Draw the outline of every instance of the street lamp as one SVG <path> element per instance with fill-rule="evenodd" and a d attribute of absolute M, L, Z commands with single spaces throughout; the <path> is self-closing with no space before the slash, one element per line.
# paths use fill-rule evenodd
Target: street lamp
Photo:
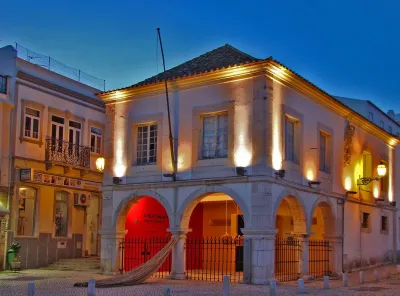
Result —
<path fill-rule="evenodd" d="M 357 182 L 357 184 L 358 186 L 367 185 L 373 181 L 378 181 L 378 180 L 386 175 L 387 171 L 386 165 L 382 162 L 380 162 L 380 163 L 377 167 L 377 171 L 378 177 L 367 177 L 359 178 Z"/>
<path fill-rule="evenodd" d="M 105 164 L 105 160 L 104 157 L 100 157 L 98 158 L 97 158 L 96 162 L 96 166 L 97 170 L 101 171 L 100 172 L 104 171 Z"/>

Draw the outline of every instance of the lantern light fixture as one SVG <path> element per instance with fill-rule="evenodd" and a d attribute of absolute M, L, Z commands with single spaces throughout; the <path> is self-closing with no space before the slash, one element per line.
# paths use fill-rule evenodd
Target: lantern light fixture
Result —
<path fill-rule="evenodd" d="M 103 172 L 105 167 L 105 161 L 104 157 L 100 157 L 98 158 L 97 158 L 96 162 L 96 166 L 97 170 L 100 170 L 98 171 Z"/>
<path fill-rule="evenodd" d="M 367 185 L 373 181 L 378 181 L 378 180 L 386 175 L 387 171 L 386 165 L 381 161 L 379 165 L 377 167 L 377 171 L 378 177 L 367 177 L 359 178 L 357 184 L 358 186 L 362 186 Z"/>

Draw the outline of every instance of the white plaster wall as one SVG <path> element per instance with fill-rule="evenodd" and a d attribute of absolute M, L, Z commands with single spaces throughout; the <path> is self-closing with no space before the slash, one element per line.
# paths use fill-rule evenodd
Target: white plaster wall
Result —
<path fill-rule="evenodd" d="M 345 266 L 358 267 L 362 264 L 363 266 L 373 264 L 381 263 L 393 258 L 393 225 L 392 221 L 393 217 L 393 211 L 374 207 L 368 207 L 354 203 L 346 202 L 345 223 L 344 258 Z M 365 232 L 361 230 L 361 216 L 364 211 L 370 213 L 370 222 L 371 228 L 370 232 Z M 381 215 L 388 216 L 389 230 L 387 234 L 381 233 L 380 228 L 381 227 Z"/>

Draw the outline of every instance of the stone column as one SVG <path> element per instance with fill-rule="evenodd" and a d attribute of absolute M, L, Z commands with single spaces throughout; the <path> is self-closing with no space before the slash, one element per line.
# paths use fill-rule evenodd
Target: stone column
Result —
<path fill-rule="evenodd" d="M 342 255 L 343 257 L 342 249 L 342 244 L 343 236 L 340 234 L 324 234 L 324 239 L 329 241 L 330 250 L 329 255 L 329 263 L 330 271 L 335 275 L 342 274 L 343 269 L 342 262 Z"/>
<path fill-rule="evenodd" d="M 277 231 L 276 229 L 263 230 L 255 229 L 248 229 L 244 228 L 242 231 L 244 235 L 245 242 L 244 249 L 244 281 L 247 283 L 264 285 L 269 284 L 270 280 L 274 278 L 274 263 L 275 235 Z"/>
<path fill-rule="evenodd" d="M 104 274 L 111 275 L 116 274 L 120 272 L 121 256 L 120 244 L 125 235 L 125 231 L 102 230 L 99 232 L 101 236 L 101 269 Z"/>
<path fill-rule="evenodd" d="M 185 273 L 186 269 L 186 239 L 187 233 L 192 230 L 186 229 L 182 229 L 166 229 L 171 233 L 173 237 L 178 239 L 177 244 L 173 247 L 172 252 L 172 261 L 171 272 L 168 278 L 176 280 L 182 280 L 186 279 Z"/>
<path fill-rule="evenodd" d="M 309 273 L 309 235 L 307 234 L 295 234 L 295 238 L 300 242 L 301 250 L 299 256 L 300 256 L 299 261 L 299 269 L 300 277 L 307 280 L 312 278 L 311 277 Z"/>

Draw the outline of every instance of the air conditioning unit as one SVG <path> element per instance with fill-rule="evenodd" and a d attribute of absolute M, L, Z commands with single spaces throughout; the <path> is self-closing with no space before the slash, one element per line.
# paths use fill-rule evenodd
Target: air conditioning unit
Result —
<path fill-rule="evenodd" d="M 90 200 L 91 198 L 90 193 L 85 192 L 83 193 L 74 193 L 74 205 L 77 206 L 84 207 L 88 207 L 90 204 Z"/>

